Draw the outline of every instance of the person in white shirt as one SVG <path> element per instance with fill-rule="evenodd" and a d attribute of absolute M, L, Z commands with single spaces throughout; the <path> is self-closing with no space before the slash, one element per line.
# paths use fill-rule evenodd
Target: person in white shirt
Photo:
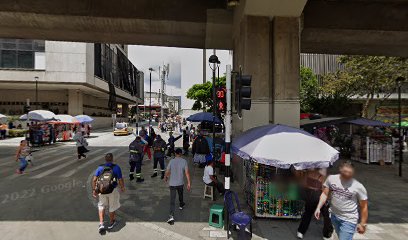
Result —
<path fill-rule="evenodd" d="M 216 187 L 220 195 L 223 195 L 225 191 L 223 184 L 217 180 L 217 177 L 215 176 L 214 169 L 214 161 L 209 161 L 207 164 L 207 165 L 204 170 L 204 173 L 203 180 L 206 185 Z"/>
<path fill-rule="evenodd" d="M 354 179 L 354 165 L 348 161 L 340 164 L 340 174 L 336 175 L 332 175 L 327 178 L 323 185 L 323 191 L 320 197 L 319 203 L 315 211 L 315 217 L 319 220 L 321 213 L 321 208 L 329 198 L 330 206 L 331 220 L 339 239 L 340 240 L 352 240 L 356 231 L 361 234 L 364 234 L 366 230 L 368 217 L 368 200 L 366 188 L 361 183 Z"/>

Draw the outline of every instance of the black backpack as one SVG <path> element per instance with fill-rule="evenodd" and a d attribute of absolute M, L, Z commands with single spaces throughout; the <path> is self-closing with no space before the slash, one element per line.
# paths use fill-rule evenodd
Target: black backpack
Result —
<path fill-rule="evenodd" d="M 97 177 L 96 188 L 96 192 L 102 194 L 108 194 L 113 192 L 114 188 L 115 177 L 113 171 L 113 167 L 114 169 L 115 165 L 110 166 L 102 165 L 100 165 L 104 167 L 103 172 Z"/>

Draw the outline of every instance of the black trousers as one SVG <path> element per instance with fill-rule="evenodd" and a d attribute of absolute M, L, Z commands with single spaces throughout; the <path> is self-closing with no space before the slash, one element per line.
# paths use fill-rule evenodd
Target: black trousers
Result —
<path fill-rule="evenodd" d="M 303 213 L 302 218 L 300 224 L 298 228 L 298 232 L 305 234 L 307 231 L 310 224 L 312 218 L 319 202 L 321 191 L 314 190 L 308 189 L 304 189 L 305 212 Z M 331 236 L 333 232 L 333 227 L 330 218 L 329 214 L 328 205 L 326 204 L 325 203 L 321 209 L 321 216 L 324 218 L 323 236 L 327 238 L 331 237 Z"/>
<path fill-rule="evenodd" d="M 216 184 L 214 181 L 209 184 L 206 185 L 216 187 L 218 192 L 223 194 L 225 191 L 223 184 L 220 182 L 218 180 Z"/>
<path fill-rule="evenodd" d="M 142 164 L 141 160 L 138 160 L 134 161 L 129 161 L 130 167 L 130 175 L 133 176 L 134 172 L 136 177 L 136 178 L 140 178 L 142 177 L 141 172 L 141 168 Z"/>
<path fill-rule="evenodd" d="M 173 216 L 174 216 L 175 206 L 176 197 L 176 193 L 178 194 L 179 198 L 179 202 L 180 206 L 184 205 L 183 196 L 183 191 L 184 185 L 179 185 L 181 186 L 170 186 L 170 215 Z"/>
<path fill-rule="evenodd" d="M 78 159 L 81 159 L 81 157 L 86 157 L 85 153 L 89 151 L 83 146 L 80 146 L 78 147 L 77 148 Z"/>
<path fill-rule="evenodd" d="M 165 172 L 165 168 L 164 157 L 154 157 L 154 164 L 153 169 L 155 174 L 156 173 L 158 172 L 158 168 L 157 167 L 159 163 L 160 165 L 160 169 L 163 174 Z"/>

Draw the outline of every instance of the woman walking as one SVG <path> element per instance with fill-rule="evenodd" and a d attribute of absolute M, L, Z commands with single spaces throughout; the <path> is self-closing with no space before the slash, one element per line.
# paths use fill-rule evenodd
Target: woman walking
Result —
<path fill-rule="evenodd" d="M 88 146 L 88 143 L 84 137 L 85 132 L 79 131 L 74 135 L 73 140 L 77 141 L 76 142 L 78 158 L 76 159 L 80 160 L 82 156 L 83 157 L 86 158 L 86 157 L 85 153 L 89 151 L 86 147 Z"/>
<path fill-rule="evenodd" d="M 26 159 L 30 154 L 30 148 L 26 140 L 22 140 L 17 150 L 16 157 L 16 162 L 20 161 L 20 165 L 19 169 L 16 170 L 17 174 L 23 174 L 25 169 L 26 168 L 28 164 Z"/>

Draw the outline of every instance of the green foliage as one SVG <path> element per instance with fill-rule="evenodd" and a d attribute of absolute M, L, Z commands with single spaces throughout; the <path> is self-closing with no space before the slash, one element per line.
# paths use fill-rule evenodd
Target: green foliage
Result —
<path fill-rule="evenodd" d="M 396 91 L 396 86 L 395 79 L 399 76 L 403 76 L 407 79 L 408 67 L 408 59 L 404 58 L 377 56 L 343 56 L 339 58 L 339 62 L 345 65 L 345 70 L 339 71 L 335 73 L 329 74 L 325 77 L 323 82 L 322 91 L 327 94 L 334 94 L 349 97 L 365 97 L 366 101 L 363 107 L 362 116 L 367 117 L 368 106 L 373 98 L 381 94 L 383 100 L 387 99 L 390 95 Z"/>
<path fill-rule="evenodd" d="M 23 129 L 10 129 L 8 132 L 8 136 L 11 137 L 23 137 L 27 132 L 27 130 Z"/>
<path fill-rule="evenodd" d="M 312 69 L 305 67 L 301 66 L 300 71 L 300 79 L 301 83 L 300 92 L 300 101 L 301 111 L 304 112 L 313 112 L 313 104 L 319 97 L 319 90 L 318 81 L 316 76 L 313 72 Z"/>
<path fill-rule="evenodd" d="M 212 97 L 212 82 L 208 81 L 202 84 L 196 84 L 191 87 L 187 92 L 187 98 L 190 99 L 195 100 L 195 101 L 192 107 L 192 110 L 202 110 L 207 111 L 211 109 L 213 104 Z M 216 86 L 219 87 L 225 87 L 226 81 L 226 77 L 224 76 L 217 79 Z"/>
<path fill-rule="evenodd" d="M 319 86 L 318 80 L 316 76 L 311 69 L 301 66 L 300 71 L 301 84 L 300 93 L 300 103 L 302 112 L 311 113 L 318 113 L 329 116 L 339 116 L 346 111 L 346 109 L 350 107 L 350 101 L 348 97 L 338 92 L 334 88 L 334 91 L 325 91 L 325 89 Z"/>

